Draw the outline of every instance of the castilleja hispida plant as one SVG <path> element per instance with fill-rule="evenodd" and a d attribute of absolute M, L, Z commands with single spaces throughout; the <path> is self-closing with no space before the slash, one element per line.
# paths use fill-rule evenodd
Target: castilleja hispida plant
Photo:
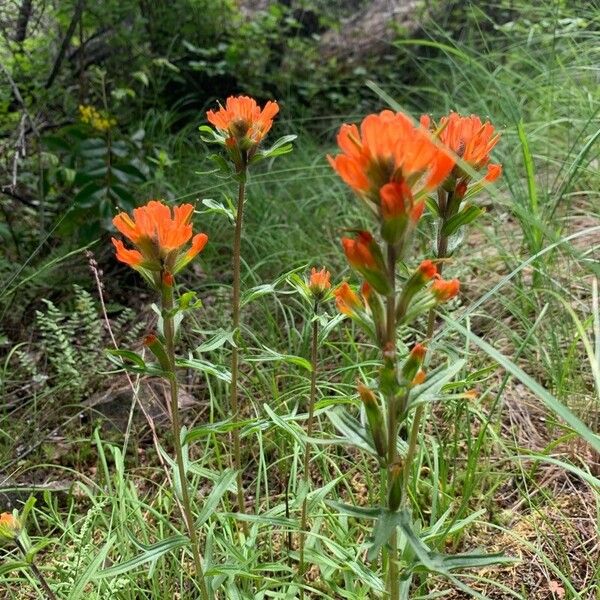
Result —
<path fill-rule="evenodd" d="M 191 204 L 178 205 L 172 209 L 161 201 L 151 200 L 144 206 L 134 209 L 132 217 L 122 211 L 113 220 L 114 226 L 135 248 L 127 248 L 121 240 L 113 238 L 117 259 L 137 270 L 160 297 L 161 331 L 147 336 L 144 343 L 157 360 L 157 367 L 152 373 L 160 375 L 170 383 L 170 408 L 177 469 L 175 479 L 180 485 L 175 485 L 182 514 L 190 540 L 200 597 L 204 600 L 209 600 L 209 593 L 204 572 L 188 484 L 182 440 L 178 398 L 178 383 L 176 372 L 175 344 L 177 333 L 177 324 L 182 320 L 176 317 L 189 308 L 197 305 L 191 291 L 183 295 L 175 302 L 175 276 L 202 251 L 208 240 L 207 235 L 203 233 L 193 234 L 192 219 L 194 208 Z M 135 364 L 147 372 L 143 359 L 125 351 L 112 351 L 117 357 L 134 359 Z"/>
<path fill-rule="evenodd" d="M 235 424 L 240 420 L 240 410 L 238 394 L 240 325 L 241 271 L 241 250 L 244 204 L 246 200 L 246 188 L 251 166 L 262 160 L 290 152 L 292 148 L 291 143 L 296 136 L 290 135 L 280 138 L 268 149 L 261 148 L 261 144 L 273 125 L 273 120 L 279 111 L 278 103 L 269 100 L 262 109 L 253 98 L 245 96 L 228 97 L 225 106 L 221 106 L 217 111 L 209 110 L 206 115 L 207 119 L 215 128 L 200 126 L 204 141 L 221 145 L 224 149 L 225 157 L 217 153 L 211 157 L 222 173 L 234 179 L 238 186 L 237 203 L 232 215 L 235 225 L 233 245 L 232 318 L 232 327 L 236 342 L 232 345 L 231 364 L 231 383 L 229 396 L 231 417 Z M 239 428 L 234 427 L 232 434 L 233 447 L 232 464 L 237 473 L 237 508 L 241 513 L 245 512 L 243 480 L 243 469 Z M 242 526 L 246 531 L 246 522 L 242 520 Z"/>
<path fill-rule="evenodd" d="M 345 414 L 341 431 L 351 430 L 360 437 L 381 465 L 382 506 L 362 509 L 338 505 L 352 514 L 376 520 L 369 558 L 374 559 L 382 548 L 383 565 L 387 572 L 387 592 L 392 600 L 406 596 L 413 574 L 429 570 L 448 574 L 453 563 L 432 550 L 418 535 L 420 526 L 413 516 L 409 491 L 410 478 L 419 476 L 413 466 L 424 403 L 421 399 L 423 390 L 441 386 L 456 373 L 456 365 L 444 365 L 428 371 L 427 343 L 432 334 L 436 308 L 458 296 L 460 285 L 457 279 L 441 279 L 442 261 L 452 255 L 448 240 L 483 211 L 462 201 L 500 175 L 500 167 L 489 163 L 489 153 L 498 140 L 493 127 L 475 117 L 461 117 L 454 113 L 442 119 L 436 128 L 426 116 L 418 124 L 402 112 L 384 111 L 366 116 L 360 126 L 343 124 L 337 137 L 340 153 L 328 159 L 333 169 L 356 194 L 372 216 L 373 224 L 368 230 L 358 229 L 340 241 L 347 260 L 362 282 L 358 293 L 345 281 L 334 291 L 338 309 L 357 323 L 379 348 L 381 365 L 374 381 L 358 382 L 358 393 L 364 410 L 361 422 Z M 419 221 L 428 206 L 438 221 L 435 256 L 419 260 L 415 255 L 413 240 Z M 408 332 L 420 330 L 416 319 L 427 312 L 431 314 L 429 330 L 412 340 L 412 349 L 405 351 L 399 341 L 407 338 Z M 454 563 L 462 567 L 497 561 L 498 557 L 469 555 Z M 488 173 L 469 187 L 474 176 L 485 167 Z"/>

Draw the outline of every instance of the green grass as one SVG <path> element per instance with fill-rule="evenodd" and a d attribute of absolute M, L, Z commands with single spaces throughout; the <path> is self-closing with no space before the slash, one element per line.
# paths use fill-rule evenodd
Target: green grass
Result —
<path fill-rule="evenodd" d="M 464 284 L 463 300 L 436 339 L 437 349 L 465 359 L 467 364 L 431 409 L 419 448 L 420 478 L 409 491 L 433 548 L 457 550 L 481 548 L 524 557 L 518 566 L 456 573 L 457 579 L 486 597 L 546 598 L 556 584 L 555 598 L 588 599 L 599 594 L 598 525 L 600 494 L 597 445 L 600 342 L 597 289 L 600 224 L 597 153 L 599 129 L 597 9 L 584 12 L 585 25 L 549 9 L 541 13 L 531 36 L 526 23 L 484 34 L 487 48 L 468 39 L 456 45 L 431 26 L 422 39 L 404 42 L 408 50 L 428 48 L 427 53 L 415 53 L 412 64 L 422 84 L 383 91 L 415 115 L 433 110 L 435 118 L 452 108 L 487 115 L 504 131 L 496 156 L 505 167 L 496 189 L 481 199 L 488 209 L 449 268 Z M 294 545 L 305 491 L 300 484 L 309 378 L 303 359 L 308 358 L 309 334 L 305 307 L 286 282 L 286 274 L 309 265 L 327 265 L 336 280 L 349 276 L 337 243 L 343 230 L 365 219 L 357 204 L 326 164 L 325 153 L 334 146 L 331 129 L 318 142 L 291 120 L 279 123 L 279 131 L 300 133 L 294 153 L 261 168 L 250 180 L 243 249 L 243 289 L 254 291 L 244 309 L 242 400 L 244 419 L 242 438 L 247 461 L 249 537 L 241 539 L 225 492 L 235 490 L 229 472 L 225 382 L 201 371 L 185 373 L 184 383 L 199 404 L 184 417 L 195 437 L 189 448 L 196 506 L 209 574 L 218 598 L 296 598 L 299 584 L 294 579 L 296 552 L 286 547 L 290 535 Z M 11 481 L 35 481 L 30 475 L 68 483 L 68 491 L 39 493 L 27 527 L 33 544 L 41 545 L 37 560 L 60 598 L 172 598 L 181 588 L 192 599 L 191 562 L 173 492 L 142 420 L 135 419 L 125 457 L 121 435 L 96 429 L 94 421 L 76 426 L 81 407 L 68 401 L 55 405 L 68 381 L 49 381 L 41 388 L 19 393 L 19 380 L 8 359 L 1 378 L 8 402 L 0 433 L 7 452 L 20 452 L 14 433 L 30 438 L 43 415 L 68 438 L 57 455 L 48 441 L 6 470 Z M 336 434 L 327 413 L 342 406 L 359 415 L 354 380 L 374 376 L 377 352 L 329 306 L 327 320 L 336 320 L 321 345 L 316 434 L 309 502 L 312 529 L 307 541 L 307 561 L 320 569 L 308 589 L 316 598 L 381 598 L 383 582 L 379 564 L 366 561 L 369 524 L 340 512 L 330 501 L 361 505 L 377 504 L 378 470 L 367 454 L 332 441 Z M 164 193 L 174 200 L 198 201 L 197 229 L 209 232 L 211 241 L 200 261 L 202 271 L 189 276 L 184 287 L 197 290 L 206 305 L 191 318 L 184 347 L 193 349 L 227 329 L 231 224 L 222 214 L 203 212 L 202 198 L 220 201 L 235 189 L 212 174 L 197 132 L 197 115 L 176 135 L 170 134 L 170 115 L 154 115 L 145 124 L 149 139 L 158 141 L 176 163 L 140 193 L 148 197 Z M 11 547 L 5 547 L 0 572 L 3 598 L 36 598 L 36 583 Z M 464 597 L 455 583 L 438 577 L 415 581 L 409 598 Z M 53 257 L 29 270 L 16 268 L 3 296 L 39 285 Z M 201 356 L 216 365 L 228 365 L 228 345 L 218 345 Z M 81 253 L 61 255 L 49 270 L 84 262 Z M 163 424 L 159 432 L 167 468 L 170 444 Z M 146 304 L 134 286 L 130 304 Z M 476 401 L 461 393 L 476 388 Z M 374 92 L 373 105 L 385 105 Z M 431 225 L 423 223 L 424 240 Z"/>

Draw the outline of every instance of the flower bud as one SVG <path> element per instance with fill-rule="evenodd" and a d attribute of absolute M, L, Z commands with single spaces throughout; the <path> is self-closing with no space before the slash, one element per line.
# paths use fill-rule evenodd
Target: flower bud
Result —
<path fill-rule="evenodd" d="M 426 374 L 423 368 L 419 368 L 419 369 L 415 375 L 411 382 L 411 386 L 415 386 L 420 385 L 425 382 L 426 378 Z"/>
<path fill-rule="evenodd" d="M 347 258 L 351 266 L 359 272 L 375 290 L 384 295 L 388 294 L 390 288 L 386 269 L 382 253 L 377 243 L 369 232 L 363 231 L 359 231 L 354 239 L 346 238 L 342 238 L 342 245 Z"/>
<path fill-rule="evenodd" d="M 323 299 L 331 287 L 330 278 L 330 273 L 324 268 L 318 271 L 316 268 L 312 268 L 308 286 L 310 291 L 316 300 L 320 300 Z"/>
<path fill-rule="evenodd" d="M 0 539 L 8 540 L 17 538 L 20 534 L 22 530 L 22 525 L 19 519 L 11 513 L 5 512 L 0 515 Z"/>
<path fill-rule="evenodd" d="M 380 297 L 377 293 L 373 291 L 370 285 L 365 281 L 361 287 L 361 294 L 366 307 L 368 308 L 371 314 L 373 321 L 377 338 L 380 342 L 384 339 L 385 331 L 385 316 L 384 307 Z"/>
<path fill-rule="evenodd" d="M 494 164 L 490 163 L 487 167 L 487 172 L 484 178 L 485 181 L 489 183 L 496 181 L 500 177 L 502 173 L 502 166 L 499 164 Z"/>
<path fill-rule="evenodd" d="M 404 380 L 411 381 L 414 379 L 422 365 L 426 354 L 426 347 L 418 342 L 412 349 L 407 358 L 402 368 L 402 376 Z"/>
<path fill-rule="evenodd" d="M 392 464 L 389 468 L 390 476 L 389 481 L 390 481 L 388 493 L 388 506 L 391 511 L 396 511 L 400 506 L 402 495 L 402 466 L 399 462 Z"/>
<path fill-rule="evenodd" d="M 376 450 L 380 457 L 384 458 L 386 454 L 387 443 L 383 417 L 381 411 L 379 403 L 373 391 L 358 381 L 357 387 L 359 394 L 365 408 L 367 419 Z"/>
<path fill-rule="evenodd" d="M 406 282 L 400 297 L 396 311 L 397 319 L 400 320 L 404 317 L 412 299 L 428 282 L 438 276 L 437 268 L 432 260 L 423 260 L 417 269 Z"/>
<path fill-rule="evenodd" d="M 464 180 L 460 180 L 462 181 L 459 181 L 455 188 L 454 193 L 454 197 L 459 200 L 463 199 L 467 191 L 467 184 Z"/>
<path fill-rule="evenodd" d="M 174 279 L 173 274 L 167 271 L 163 273 L 162 278 L 162 284 L 168 287 L 173 287 L 174 283 Z"/>
<path fill-rule="evenodd" d="M 152 353 L 158 361 L 162 369 L 167 372 L 173 371 L 165 349 L 163 345 L 157 336 L 153 334 L 149 334 L 144 339 L 144 344 Z"/>

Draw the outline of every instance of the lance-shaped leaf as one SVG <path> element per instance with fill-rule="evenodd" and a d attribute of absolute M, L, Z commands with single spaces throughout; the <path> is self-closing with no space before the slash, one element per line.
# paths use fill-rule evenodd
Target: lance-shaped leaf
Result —
<path fill-rule="evenodd" d="M 458 231 L 458 229 L 472 222 L 480 216 L 485 213 L 485 209 L 474 205 L 466 206 L 466 207 L 458 213 L 453 216 L 444 223 L 442 230 L 443 235 L 447 236 L 451 236 Z"/>

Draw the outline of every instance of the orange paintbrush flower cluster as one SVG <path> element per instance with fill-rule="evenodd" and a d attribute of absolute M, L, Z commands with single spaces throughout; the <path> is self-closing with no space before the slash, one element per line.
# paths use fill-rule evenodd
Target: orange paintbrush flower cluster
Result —
<path fill-rule="evenodd" d="M 501 164 L 490 163 L 490 153 L 499 141 L 500 135 L 496 132 L 494 126 L 488 121 L 484 122 L 476 115 L 462 116 L 454 111 L 442 117 L 437 127 L 439 140 L 457 156 L 471 166 L 477 172 L 487 166 L 486 182 L 493 182 L 502 174 Z M 421 124 L 428 129 L 432 126 L 430 118 L 425 114 L 421 119 Z M 454 170 L 455 177 L 468 176 L 457 165 Z"/>
<path fill-rule="evenodd" d="M 162 273 L 171 276 L 187 265 L 206 245 L 208 238 L 206 234 L 199 233 L 192 237 L 193 231 L 191 220 L 194 208 L 191 204 L 184 204 L 171 208 L 160 201 L 151 200 L 144 206 L 133 210 L 133 219 L 125 212 L 119 213 L 113 220 L 114 227 L 134 245 L 135 249 L 127 248 L 120 239 L 112 238 L 118 260 L 136 269 Z M 188 249 L 184 248 L 191 239 L 191 245 Z"/>
<path fill-rule="evenodd" d="M 342 153 L 334 157 L 328 156 L 330 164 L 345 182 L 366 201 L 373 210 L 384 218 L 403 212 L 418 217 L 424 208 L 422 202 L 414 203 L 413 196 L 419 192 L 436 188 L 451 171 L 454 163 L 446 150 L 436 143 L 424 127 L 413 124 L 408 116 L 385 109 L 378 114 L 372 114 L 363 119 L 359 129 L 355 124 L 343 124 L 337 136 L 338 145 Z M 383 187 L 389 184 L 399 184 L 389 187 Z"/>
<path fill-rule="evenodd" d="M 206 119 L 219 130 L 228 136 L 227 141 L 228 146 L 238 145 L 241 149 L 248 149 L 259 144 L 271 128 L 275 117 L 279 111 L 279 105 L 273 101 L 268 101 L 262 110 L 253 98 L 247 96 L 231 97 L 226 100 L 225 107 L 221 106 L 218 111 L 208 110 Z"/>
<path fill-rule="evenodd" d="M 331 287 L 330 272 L 323 268 L 319 270 L 312 268 L 308 284 L 308 288 L 315 298 L 315 299 L 320 300 L 324 298 Z"/>

